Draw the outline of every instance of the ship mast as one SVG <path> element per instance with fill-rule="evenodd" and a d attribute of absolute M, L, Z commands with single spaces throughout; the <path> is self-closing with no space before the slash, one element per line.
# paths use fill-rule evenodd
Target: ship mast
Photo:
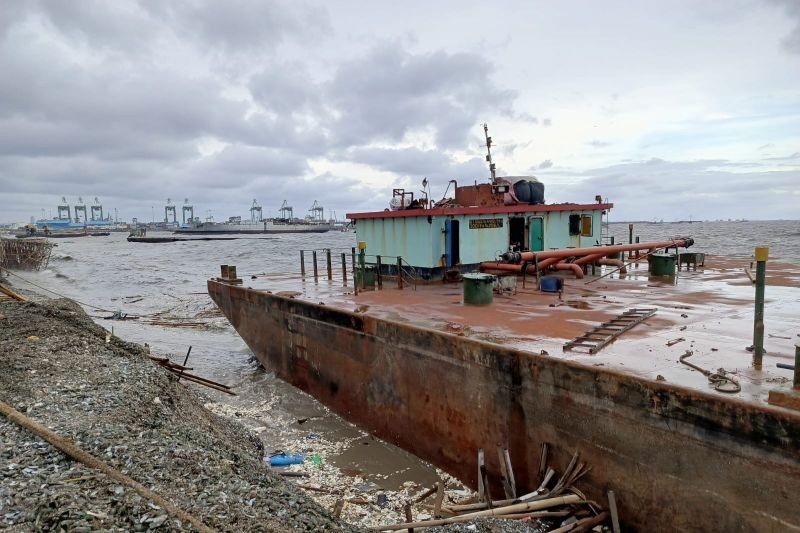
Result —
<path fill-rule="evenodd" d="M 492 139 L 488 134 L 488 124 L 484 122 L 483 126 L 485 134 L 487 153 L 486 160 L 489 164 L 490 175 L 492 184 L 496 184 L 496 172 L 495 165 L 492 161 L 491 149 Z"/>

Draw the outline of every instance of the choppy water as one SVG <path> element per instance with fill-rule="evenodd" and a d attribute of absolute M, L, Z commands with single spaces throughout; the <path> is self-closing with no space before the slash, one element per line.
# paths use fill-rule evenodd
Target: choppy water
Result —
<path fill-rule="evenodd" d="M 150 344 L 154 351 L 180 361 L 188 346 L 192 346 L 190 364 L 198 374 L 235 386 L 240 395 L 232 404 L 244 407 L 256 405 L 266 395 L 281 395 L 280 408 L 271 415 L 283 424 L 290 424 L 294 418 L 319 417 L 319 422 L 293 428 L 300 432 L 321 431 L 346 439 L 364 437 L 345 424 L 334 421 L 313 401 L 266 373 L 254 362 L 249 349 L 224 319 L 214 319 L 210 329 L 175 329 L 143 324 L 138 321 L 109 321 L 102 318 L 115 311 L 136 315 L 147 315 L 167 311 L 173 316 L 191 318 L 214 307 L 206 292 L 206 278 L 217 275 L 220 264 L 235 264 L 241 277 L 246 279 L 253 274 L 298 272 L 299 268 L 299 249 L 328 248 L 348 251 L 355 243 L 354 233 L 331 232 L 317 235 L 291 234 L 224 241 L 203 241 L 160 244 L 127 243 L 125 234 L 119 233 L 109 236 L 58 240 L 49 267 L 41 272 L 21 274 L 37 284 L 84 303 L 101 308 L 106 311 L 87 309 L 104 326 L 127 340 Z M 693 235 L 698 250 L 717 255 L 750 256 L 755 246 L 769 245 L 771 258 L 800 263 L 800 221 L 773 221 L 769 222 L 715 222 L 635 224 L 633 233 L 643 240 L 664 240 L 677 235 Z M 381 445 L 355 456 L 343 454 L 342 466 L 370 472 L 392 473 L 399 470 L 401 475 L 382 478 L 385 486 L 413 480 L 428 484 L 435 475 L 417 460 L 394 448 Z M 628 243 L 628 224 L 612 223 L 608 229 L 618 242 Z M 273 427 L 272 437 L 280 441 L 280 428 Z"/>
<path fill-rule="evenodd" d="M 714 255 L 729 256 L 751 256 L 756 246 L 769 246 L 771 259 L 800 263 L 800 220 L 786 221 L 699 222 L 665 223 L 634 223 L 634 236 L 639 235 L 642 242 L 667 240 L 675 236 L 691 236 L 695 238 L 695 249 Z M 615 243 L 629 243 L 628 223 L 613 223 L 609 224 L 609 234 L 615 237 Z"/>

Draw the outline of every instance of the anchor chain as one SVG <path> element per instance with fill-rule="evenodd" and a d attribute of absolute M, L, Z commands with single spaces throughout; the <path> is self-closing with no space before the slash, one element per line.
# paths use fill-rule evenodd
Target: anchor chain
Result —
<path fill-rule="evenodd" d="M 741 391 L 741 387 L 738 381 L 730 377 L 730 373 L 721 367 L 715 372 L 711 372 L 689 362 L 685 360 L 694 354 L 692 350 L 687 350 L 679 359 L 679 362 L 703 374 L 708 380 L 715 390 L 726 393 L 737 393 Z"/>

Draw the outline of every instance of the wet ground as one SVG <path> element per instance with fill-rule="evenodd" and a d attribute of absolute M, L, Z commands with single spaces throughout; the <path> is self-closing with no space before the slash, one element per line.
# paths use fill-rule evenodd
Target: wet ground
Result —
<path fill-rule="evenodd" d="M 563 294 L 539 293 L 529 279 L 525 288 L 519 283 L 515 290 L 497 296 L 489 306 L 465 306 L 462 302 L 462 284 L 421 284 L 400 290 L 392 279 L 385 282 L 382 290 L 364 291 L 355 296 L 351 282 L 345 286 L 339 274 L 331 281 L 309 277 L 304 281 L 295 276 L 266 275 L 245 284 L 254 288 L 297 294 L 297 298 L 334 305 L 371 316 L 406 322 L 480 340 L 511 346 L 533 353 L 574 360 L 589 365 L 606 367 L 699 390 L 716 392 L 705 375 L 681 363 L 679 358 L 691 350 L 690 362 L 713 373 L 722 369 L 742 386 L 737 398 L 766 403 L 770 389 L 791 388 L 792 371 L 776 368 L 776 363 L 794 363 L 795 343 L 800 342 L 800 266 L 774 261 L 768 263 L 765 315 L 765 354 L 761 371 L 752 368 L 752 353 L 747 350 L 753 340 L 754 288 L 744 269 L 751 266 L 748 259 L 710 257 L 698 271 L 682 271 L 674 278 L 649 276 L 646 261 L 632 267 L 626 275 L 598 276 L 612 271 L 611 267 L 579 281 L 566 274 Z M 563 351 L 564 344 L 631 308 L 654 308 L 656 314 L 624 333 L 596 354 L 582 353 L 581 349 Z"/>

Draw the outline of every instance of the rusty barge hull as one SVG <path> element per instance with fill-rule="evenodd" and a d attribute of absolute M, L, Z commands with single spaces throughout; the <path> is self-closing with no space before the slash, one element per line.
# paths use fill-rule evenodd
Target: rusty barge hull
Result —
<path fill-rule="evenodd" d="M 628 528 L 651 531 L 696 530 L 739 531 L 783 531 L 800 528 L 800 415 L 794 412 L 689 389 L 620 372 L 540 355 L 421 327 L 210 280 L 207 291 L 264 366 L 356 424 L 434 464 L 472 486 L 477 486 L 476 451 L 500 444 L 509 447 L 518 487 L 534 489 L 541 445 L 547 441 L 554 450 L 551 461 L 562 468 L 576 449 L 594 469 L 582 486 L 591 498 L 604 501 L 607 488 L 616 491 L 621 516 Z M 500 472 L 495 453 L 487 453 L 488 470 Z"/>

